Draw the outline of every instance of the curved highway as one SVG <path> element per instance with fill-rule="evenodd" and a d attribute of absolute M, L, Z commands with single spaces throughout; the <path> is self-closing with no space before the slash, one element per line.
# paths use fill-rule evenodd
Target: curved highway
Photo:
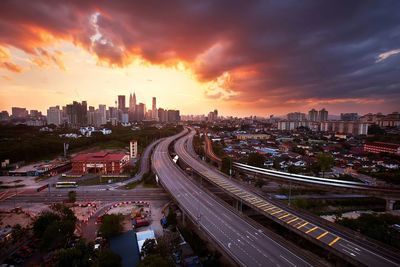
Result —
<path fill-rule="evenodd" d="M 186 214 L 192 218 L 217 244 L 241 266 L 310 266 L 310 264 L 295 254 L 279 244 L 245 221 L 202 190 L 199 186 L 188 178 L 172 161 L 169 155 L 168 148 L 173 141 L 187 133 L 187 129 L 185 131 L 177 135 L 168 138 L 158 144 L 153 154 L 152 161 L 153 168 L 163 185 L 174 197 Z"/>
<path fill-rule="evenodd" d="M 394 258 L 380 255 L 378 248 L 373 251 L 362 246 L 354 243 L 348 240 L 342 235 L 336 231 L 334 232 L 325 228 L 317 223 L 311 221 L 293 213 L 281 206 L 278 206 L 252 192 L 248 189 L 228 178 L 218 171 L 212 168 L 193 154 L 193 150 L 192 141 L 195 131 L 191 131 L 191 133 L 180 139 L 175 144 L 175 150 L 181 160 L 182 160 L 196 172 L 206 178 L 212 183 L 218 186 L 224 190 L 229 194 L 241 200 L 247 205 L 254 208 L 268 217 L 278 222 L 294 232 L 301 232 L 301 234 L 313 239 L 323 247 L 330 247 L 352 259 L 368 266 L 399 266 L 400 260 L 399 256 Z"/>
<path fill-rule="evenodd" d="M 330 187 L 338 189 L 347 190 L 353 190 L 359 193 L 367 194 L 371 194 L 375 195 L 384 193 L 393 196 L 400 196 L 400 188 L 384 187 L 380 187 L 358 182 L 324 178 L 317 177 L 305 175 L 295 174 L 267 169 L 257 167 L 237 162 L 233 162 L 233 168 L 241 170 L 249 173 L 261 175 L 265 176 L 282 181 L 298 183 L 298 184 L 319 186 Z M 208 137 L 205 133 L 206 143 L 206 152 L 213 161 L 220 163 L 221 159 L 213 152 L 210 139 Z"/>

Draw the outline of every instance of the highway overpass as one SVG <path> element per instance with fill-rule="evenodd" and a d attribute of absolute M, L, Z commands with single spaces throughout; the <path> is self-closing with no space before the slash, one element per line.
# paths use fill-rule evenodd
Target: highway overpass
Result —
<path fill-rule="evenodd" d="M 196 173 L 202 176 L 215 185 L 222 189 L 228 194 L 237 199 L 242 203 L 258 211 L 283 226 L 315 243 L 326 249 L 328 249 L 340 256 L 345 257 L 350 261 L 354 261 L 369 266 L 399 266 L 400 262 L 400 258 L 389 251 L 380 248 L 366 242 L 351 240 L 348 235 L 337 230 L 331 227 L 328 229 L 308 216 L 304 217 L 298 212 L 295 213 L 291 210 L 281 205 L 279 206 L 269 200 L 263 198 L 229 178 L 220 172 L 199 159 L 195 154 L 192 143 L 195 132 L 192 130 L 189 134 L 175 142 L 175 150 L 180 159 L 193 169 Z"/>
<path fill-rule="evenodd" d="M 285 247 L 282 246 L 258 229 L 251 225 L 214 198 L 205 192 L 194 182 L 171 160 L 168 149 L 171 143 L 176 139 L 187 133 L 187 129 L 185 131 L 177 135 L 168 138 L 158 144 L 152 156 L 152 163 L 153 169 L 159 178 L 161 183 L 167 191 L 169 191 L 185 214 L 191 218 L 217 245 L 238 264 L 243 266 L 312 266 L 305 259 Z"/>
<path fill-rule="evenodd" d="M 237 162 L 232 162 L 232 168 L 245 173 L 267 178 L 278 181 L 278 182 L 289 183 L 305 186 L 312 186 L 323 190 L 347 192 L 362 194 L 383 198 L 389 200 L 400 200 L 400 188 L 396 187 L 379 187 L 359 182 L 342 180 L 317 177 L 308 175 L 294 174 L 257 167 Z M 205 150 L 208 157 L 213 161 L 220 165 L 222 160 L 213 152 L 211 141 L 205 133 L 205 142 L 206 140 Z"/>

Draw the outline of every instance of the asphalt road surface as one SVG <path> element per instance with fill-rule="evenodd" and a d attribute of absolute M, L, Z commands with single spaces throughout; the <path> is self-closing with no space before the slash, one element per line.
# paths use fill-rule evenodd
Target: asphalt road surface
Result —
<path fill-rule="evenodd" d="M 256 229 L 205 192 L 196 184 L 186 177 L 184 173 L 172 162 L 168 152 L 168 147 L 175 138 L 182 136 L 182 133 L 166 139 L 158 144 L 153 154 L 152 162 L 153 168 L 157 174 L 161 182 L 175 198 L 188 217 L 189 216 L 222 248 L 241 266 L 312 266 L 305 260 L 264 234 L 260 229 Z"/>
<path fill-rule="evenodd" d="M 304 234 L 321 242 L 322 245 L 331 247 L 361 263 L 370 266 L 399 266 L 400 257 L 389 255 L 381 255 L 379 249 L 371 250 L 370 248 L 366 248 L 359 244 L 356 244 L 346 239 L 345 235 L 341 235 L 336 232 L 324 228 L 308 218 L 303 218 L 299 212 L 295 214 L 287 210 L 282 205 L 278 206 L 252 192 L 248 189 L 228 178 L 218 171 L 211 167 L 194 155 L 192 141 L 195 131 L 192 131 L 187 135 L 175 142 L 175 150 L 181 160 L 182 160 L 197 172 L 204 176 L 213 183 L 224 189 L 229 193 L 243 200 L 244 203 L 255 208 L 266 215 L 282 221 L 288 228 L 296 231 L 300 231 Z"/>

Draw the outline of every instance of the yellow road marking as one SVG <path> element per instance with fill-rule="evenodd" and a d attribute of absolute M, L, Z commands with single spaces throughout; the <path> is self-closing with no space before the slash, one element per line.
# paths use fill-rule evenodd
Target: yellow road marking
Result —
<path fill-rule="evenodd" d="M 305 232 L 307 233 L 307 234 L 317 229 L 318 228 L 316 225 L 315 227 Z"/>
<path fill-rule="evenodd" d="M 326 232 L 318 236 L 316 239 L 318 239 L 318 240 L 325 236 L 329 233 L 327 230 Z"/>
<path fill-rule="evenodd" d="M 299 219 L 300 218 L 295 218 L 287 222 L 289 225 L 292 221 L 293 222 Z"/>
<path fill-rule="evenodd" d="M 280 211 L 276 211 L 272 213 L 270 214 L 273 215 L 277 213 L 284 211 L 282 210 L 278 210 Z"/>
<path fill-rule="evenodd" d="M 274 206 L 271 207 L 267 209 L 264 209 L 264 211 L 267 211 L 277 208 Z"/>
<path fill-rule="evenodd" d="M 288 216 L 290 216 L 290 214 L 285 214 L 287 215 L 284 215 L 278 218 L 281 219 L 282 219 Z"/>
<path fill-rule="evenodd" d="M 271 205 L 269 204 L 263 204 L 257 207 L 262 208 L 266 206 L 267 206 L 267 207 Z"/>
<path fill-rule="evenodd" d="M 297 229 L 299 229 L 307 225 L 309 223 L 307 222 L 303 224 L 298 227 Z"/>
<path fill-rule="evenodd" d="M 335 244 L 340 238 L 341 237 L 336 237 L 333 241 L 329 243 L 329 246 L 331 246 Z"/>

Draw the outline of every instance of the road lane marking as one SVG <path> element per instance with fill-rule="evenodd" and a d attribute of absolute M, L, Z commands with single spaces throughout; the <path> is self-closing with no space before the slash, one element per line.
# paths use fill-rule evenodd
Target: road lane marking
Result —
<path fill-rule="evenodd" d="M 278 210 L 280 211 L 276 211 L 272 213 L 270 214 L 273 215 L 277 213 L 284 211 L 282 210 Z"/>
<path fill-rule="evenodd" d="M 305 222 L 305 223 L 301 225 L 296 229 L 299 229 L 307 225 L 308 223 L 309 222 Z"/>
<path fill-rule="evenodd" d="M 320 235 L 316 238 L 318 240 L 325 236 L 329 233 L 327 230 L 326 232 Z"/>
<path fill-rule="evenodd" d="M 340 241 L 340 237 L 337 237 L 327 245 L 331 246 L 334 245 L 339 239 Z"/>
<path fill-rule="evenodd" d="M 282 219 L 286 217 L 290 216 L 290 214 L 285 214 L 287 215 L 284 215 L 278 218 L 281 219 Z"/>
<path fill-rule="evenodd" d="M 267 209 L 264 209 L 264 211 L 269 211 L 269 210 L 277 208 L 274 206 Z"/>
<path fill-rule="evenodd" d="M 300 218 L 295 218 L 291 220 L 286 223 L 289 224 L 299 219 Z"/>
<path fill-rule="evenodd" d="M 282 258 L 293 266 L 297 267 L 296 266 L 296 265 L 283 256 L 281 255 L 279 256 Z"/>
<path fill-rule="evenodd" d="M 307 234 L 310 233 L 315 230 L 319 228 L 316 226 L 314 227 L 313 228 L 308 230 L 309 231 L 306 231 Z"/>

